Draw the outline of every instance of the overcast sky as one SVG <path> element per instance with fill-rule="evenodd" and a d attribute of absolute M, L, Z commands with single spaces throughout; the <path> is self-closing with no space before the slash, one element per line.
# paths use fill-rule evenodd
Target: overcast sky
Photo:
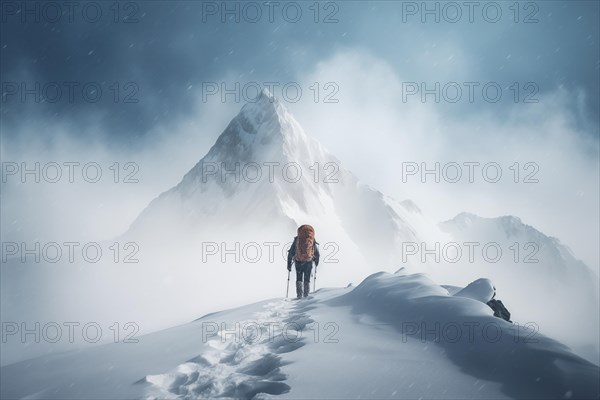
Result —
<path fill-rule="evenodd" d="M 207 94 L 208 85 L 224 83 L 228 88 L 267 82 L 278 82 L 275 92 L 309 133 L 318 139 L 364 182 L 398 199 L 411 198 L 436 219 L 444 220 L 465 209 L 486 216 L 513 214 L 546 233 L 560 238 L 593 268 L 598 267 L 599 31 L 599 3 L 595 1 L 476 2 L 472 11 L 462 3 L 425 3 L 440 10 L 439 19 L 422 11 L 423 2 L 367 1 L 277 3 L 271 10 L 263 3 L 160 1 L 114 3 L 104 2 L 79 3 L 73 11 L 62 4 L 60 19 L 43 3 L 31 2 L 29 10 L 20 10 L 22 2 L 3 2 L 0 45 L 2 161 L 45 160 L 95 160 L 107 167 L 115 161 L 139 163 L 141 183 L 133 187 L 69 185 L 58 191 L 46 185 L 25 188 L 3 183 L 2 230 L 10 236 L 40 237 L 45 229 L 51 234 L 80 234 L 93 224 L 104 238 L 121 233 L 152 197 L 176 184 L 184 173 L 200 159 L 246 100 Z M 401 178 L 402 162 L 462 162 L 499 163 L 506 174 L 512 164 L 536 163 L 538 184 L 490 183 L 479 180 L 473 184 L 424 184 L 414 179 L 404 183 Z M 448 90 L 437 103 L 433 94 L 421 101 L 420 93 L 408 96 L 408 91 L 423 84 L 431 89 L 438 83 Z M 279 89 L 292 82 L 304 95 L 296 102 Z M 486 84 L 494 90 L 500 86 L 503 96 L 495 103 L 481 91 Z M 474 100 L 469 100 L 466 82 L 474 88 Z M 454 103 L 456 84 L 464 91 Z M 100 88 L 101 96 L 95 103 L 90 100 Z M 226 8 L 240 11 L 223 15 Z M 318 102 L 314 101 L 315 88 L 319 89 Z M 58 86 L 63 96 L 55 98 Z"/>

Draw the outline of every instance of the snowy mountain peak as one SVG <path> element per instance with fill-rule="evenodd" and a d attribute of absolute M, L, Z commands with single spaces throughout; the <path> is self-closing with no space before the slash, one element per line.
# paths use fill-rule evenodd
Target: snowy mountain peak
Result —
<path fill-rule="evenodd" d="M 227 169 L 239 164 L 244 165 L 248 163 L 280 162 L 285 161 L 282 157 L 291 151 L 285 149 L 287 143 L 292 142 L 300 144 L 308 140 L 299 125 L 285 107 L 266 88 L 251 102 L 244 105 L 240 111 L 230 122 L 209 151 L 191 172 L 198 168 L 202 169 L 206 163 L 224 163 Z M 294 136 L 294 140 L 286 140 L 285 136 Z"/>
<path fill-rule="evenodd" d="M 277 100 L 274 95 L 270 92 L 268 88 L 267 89 L 266 87 L 262 89 L 257 98 L 260 100 L 262 99 L 264 100 L 268 100 L 272 103 L 276 101 Z"/>
<path fill-rule="evenodd" d="M 365 263 L 357 261 L 368 253 L 371 262 L 395 268 L 400 257 L 397 245 L 404 241 L 415 241 L 422 230 L 434 229 L 434 224 L 428 220 L 413 202 L 400 203 L 363 184 L 314 138 L 307 135 L 291 113 L 268 90 L 264 90 L 256 100 L 245 105 L 231 121 L 205 156 L 186 174 L 178 185 L 160 195 L 141 214 L 132 226 L 131 232 L 172 232 L 180 236 L 189 229 L 196 237 L 209 232 L 214 238 L 215 226 L 227 234 L 244 235 L 244 229 L 256 236 L 256 227 L 265 228 L 266 221 L 273 226 L 265 234 L 287 236 L 303 223 L 311 223 L 323 236 L 344 244 L 344 256 L 355 265 L 357 274 Z"/>
<path fill-rule="evenodd" d="M 173 211 L 192 224 L 202 220 L 205 225 L 211 220 L 224 227 L 226 219 L 239 228 L 241 221 L 248 221 L 249 225 L 256 226 L 256 221 L 252 222 L 248 218 L 249 213 L 259 220 L 268 219 L 284 225 L 286 230 L 296 225 L 291 221 L 311 215 L 328 215 L 335 219 L 335 213 L 332 196 L 333 184 L 323 178 L 326 173 L 335 184 L 347 181 L 354 187 L 354 177 L 339 168 L 339 161 L 325 150 L 318 141 L 307 135 L 294 117 L 277 98 L 265 88 L 255 100 L 244 105 L 240 111 L 230 122 L 204 157 L 186 174 L 178 185 L 160 196 L 139 216 L 144 220 L 160 214 L 170 215 Z M 317 171 L 315 165 L 321 166 L 336 164 L 327 170 L 323 166 Z M 179 219 L 170 216 L 165 223 Z"/>
<path fill-rule="evenodd" d="M 286 119 L 287 111 L 285 107 L 268 89 L 264 88 L 254 100 L 250 101 L 242 107 L 238 117 L 242 116 L 255 125 L 259 125 L 264 122 L 274 118 L 282 120 Z"/>
<path fill-rule="evenodd" d="M 509 215 L 491 218 L 483 217 L 470 213 L 462 212 L 450 220 L 441 223 L 439 227 L 448 232 L 455 233 L 460 232 L 464 233 L 468 231 L 480 235 L 484 234 L 487 235 L 493 232 L 500 235 L 495 239 L 500 240 L 513 240 L 522 239 L 526 237 L 533 242 L 546 244 L 553 248 L 557 246 L 562 247 L 556 239 L 545 235 L 531 226 L 526 224 L 518 217 Z"/>
<path fill-rule="evenodd" d="M 467 223 L 468 223 L 480 217 L 472 213 L 466 212 L 462 212 L 458 214 L 451 220 L 445 222 Z"/>
<path fill-rule="evenodd" d="M 462 227 L 466 227 L 471 225 L 475 223 L 495 223 L 500 225 L 508 229 L 511 228 L 529 227 L 528 225 L 524 224 L 520 218 L 515 216 L 509 215 L 491 218 L 482 217 L 478 215 L 472 213 L 466 212 L 461 212 L 452 219 L 444 222 L 443 224 L 454 224 Z"/>

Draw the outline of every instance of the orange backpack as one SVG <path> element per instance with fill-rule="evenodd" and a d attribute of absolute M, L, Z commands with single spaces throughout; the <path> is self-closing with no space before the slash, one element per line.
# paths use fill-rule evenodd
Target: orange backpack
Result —
<path fill-rule="evenodd" d="M 305 262 L 312 261 L 314 257 L 314 244 L 315 240 L 314 238 L 315 234 L 313 226 L 307 225 L 303 225 L 298 228 L 297 233 L 297 239 L 295 255 L 295 260 L 299 262 Z"/>

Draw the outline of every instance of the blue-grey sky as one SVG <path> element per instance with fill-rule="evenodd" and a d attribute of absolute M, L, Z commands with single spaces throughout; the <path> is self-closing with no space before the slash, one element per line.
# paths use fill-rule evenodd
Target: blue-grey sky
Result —
<path fill-rule="evenodd" d="M 254 3 L 260 6 L 262 17 L 252 23 L 256 11 L 238 2 L 163 1 L 122 2 L 118 8 L 110 1 L 101 1 L 87 7 L 80 2 L 73 12 L 63 4 L 60 20 L 55 22 L 54 10 L 36 2 L 27 3 L 29 13 L 21 12 L 22 2 L 4 2 L 0 46 L 3 89 L 2 136 L 10 136 L 20 124 L 34 120 L 45 125 L 48 121 L 75 126 L 79 137 L 104 133 L 113 143 L 134 145 L 157 125 L 171 126 L 177 119 L 199 112 L 190 85 L 199 89 L 204 81 L 222 81 L 225 73 L 242 83 L 256 81 L 291 82 L 299 79 L 298 72 L 312 68 L 323 59 L 344 48 L 361 48 L 386 61 L 408 81 L 425 82 L 497 82 L 506 87 L 518 81 L 521 86 L 533 81 L 539 89 L 538 97 L 561 86 L 580 89 L 586 94 L 585 117 L 598 121 L 599 85 L 598 1 L 554 1 L 520 2 L 516 8 L 512 2 L 480 2 L 474 5 L 471 23 L 468 8 L 460 6 L 461 17 L 455 23 L 456 9 L 441 2 L 363 1 L 321 2 L 316 24 L 314 2 L 296 2 L 303 13 L 298 22 L 288 22 L 294 15 L 296 7 L 283 10 L 284 2 L 273 8 L 272 22 L 262 1 Z M 76 95 L 73 102 L 68 101 L 65 86 L 62 100 L 52 103 L 36 103 L 29 94 L 23 102 L 19 96 L 10 94 L 11 83 L 24 83 L 30 89 L 38 82 L 43 87 L 49 83 L 77 82 L 76 94 L 87 81 L 102 84 L 103 97 L 94 105 Z M 485 100 L 444 106 L 451 118 L 491 107 Z M 498 22 L 487 22 L 495 17 L 496 7 L 482 8 L 489 3 L 500 5 L 502 15 Z M 440 7 L 439 24 L 435 15 L 423 15 L 424 4 L 432 9 Z M 227 6 L 231 9 L 239 8 L 239 24 L 235 15 L 222 15 Z M 123 103 L 125 94 L 134 93 L 138 103 Z M 119 102 L 113 102 L 115 81 L 120 87 Z M 501 103 L 507 103 L 513 92 L 506 91 Z M 98 5 L 103 15 L 93 23 Z M 131 23 L 122 22 L 125 15 L 131 15 Z M 122 87 L 131 81 L 137 86 Z M 522 97 L 531 90 L 522 88 Z M 120 15 L 115 23 L 115 7 Z M 598 135 L 597 128 L 588 133 Z"/>
<path fill-rule="evenodd" d="M 396 1 L 282 2 L 104 1 L 76 2 L 73 10 L 61 2 L 1 2 L 0 70 L 2 83 L 1 116 L 2 161 L 96 161 L 105 166 L 132 161 L 139 165 L 139 185 L 39 185 L 2 184 L 2 234 L 15 240 L 34 238 L 113 237 L 123 232 L 153 197 L 175 185 L 206 152 L 247 99 L 219 101 L 219 94 L 203 99 L 205 83 L 216 82 L 231 87 L 257 82 L 297 83 L 303 90 L 301 101 L 286 104 L 308 133 L 317 138 L 364 182 L 400 200 L 410 198 L 439 222 L 465 210 L 484 216 L 515 215 L 549 235 L 559 237 L 595 270 L 599 265 L 599 197 L 598 178 L 600 40 L 599 1 L 570 1 L 424 2 Z M 537 162 L 540 182 L 534 185 L 477 182 L 471 185 L 404 183 L 399 178 L 402 162 L 497 162 L 507 171 L 515 163 Z M 436 83 L 451 89 L 455 82 L 463 89 L 463 97 L 456 102 L 412 95 L 405 100 L 409 83 L 434 88 Z M 502 88 L 502 98 L 497 102 L 485 101 L 480 90 L 487 83 Z M 103 95 L 96 103 L 85 99 L 81 93 L 84 86 L 92 90 L 97 84 Z M 474 101 L 468 101 L 465 83 L 477 84 Z M 333 93 L 327 83 L 335 84 L 334 103 L 323 102 L 326 95 Z M 320 91 L 319 102 L 312 98 L 315 81 Z M 62 97 L 45 99 L 56 95 L 56 86 L 61 87 Z M 273 93 L 285 103 L 280 89 Z M 69 87 L 74 87 L 74 98 L 69 99 Z"/>

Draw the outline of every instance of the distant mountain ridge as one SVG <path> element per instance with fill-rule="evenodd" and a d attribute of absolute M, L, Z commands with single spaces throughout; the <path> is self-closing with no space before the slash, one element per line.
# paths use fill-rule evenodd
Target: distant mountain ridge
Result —
<path fill-rule="evenodd" d="M 216 240 L 224 237 L 247 241 L 268 238 L 289 240 L 299 225 L 309 223 L 316 227 L 318 239 L 336 243 L 339 262 L 327 277 L 327 284 L 341 285 L 382 268 L 391 272 L 405 265 L 416 271 L 426 271 L 443 283 L 461 286 L 480 277 L 490 277 L 498 286 L 499 294 L 512 308 L 517 320 L 527 319 L 567 343 L 587 343 L 598 331 L 598 277 L 557 239 L 549 237 L 515 217 L 483 218 L 466 212 L 439 224 L 427 216 L 410 200 L 398 201 L 362 183 L 315 139 L 307 134 L 286 107 L 265 89 L 254 102 L 244 105 L 207 153 L 183 178 L 181 182 L 152 201 L 134 222 L 131 231 L 155 233 L 167 241 L 174 237 L 195 235 L 202 240 Z M 501 261 L 491 262 L 480 257 L 473 263 L 464 256 L 456 262 L 443 259 L 437 263 L 428 255 L 423 263 L 419 255 L 408 258 L 404 246 L 408 243 L 418 244 L 421 251 L 453 242 L 480 242 L 478 251 L 489 242 L 503 251 Z M 557 332 L 565 327 L 564 320 L 582 327 L 575 332 Z M 600 353 L 597 343 L 591 353 L 593 358 Z"/>

